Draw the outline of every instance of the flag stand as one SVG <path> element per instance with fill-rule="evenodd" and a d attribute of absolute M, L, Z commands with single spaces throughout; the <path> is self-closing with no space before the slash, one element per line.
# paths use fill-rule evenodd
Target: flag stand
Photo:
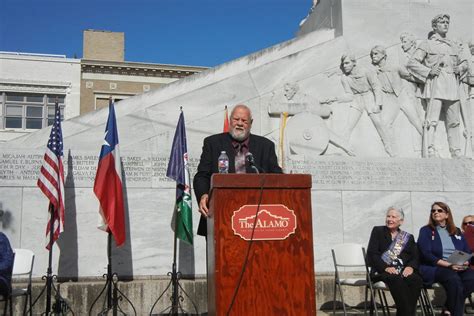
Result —
<path fill-rule="evenodd" d="M 175 219 L 174 240 L 174 241 L 172 271 L 167 273 L 171 278 L 167 286 L 164 290 L 159 296 L 153 304 L 149 316 L 153 315 L 153 311 L 155 307 L 158 302 L 164 295 L 171 286 L 172 290 L 171 302 L 171 306 L 169 306 L 159 313 L 158 315 L 171 315 L 175 316 L 182 315 L 189 315 L 189 313 L 186 313 L 180 303 L 184 300 L 184 297 L 179 293 L 179 289 L 190 300 L 197 315 L 199 313 L 195 304 L 185 290 L 184 290 L 179 281 L 181 278 L 181 272 L 177 271 L 176 267 L 177 257 L 177 239 L 178 239 L 176 234 L 178 221 Z"/>
<path fill-rule="evenodd" d="M 119 311 L 121 314 L 126 315 L 123 311 L 119 305 L 119 301 L 123 301 L 121 300 L 124 299 L 129 303 L 133 310 L 135 315 L 137 315 L 135 307 L 125 294 L 119 290 L 117 285 L 119 281 L 117 273 L 112 273 L 112 256 L 111 254 L 112 234 L 109 230 L 108 234 L 107 247 L 107 254 L 108 260 L 107 269 L 107 273 L 102 276 L 107 279 L 102 289 L 99 294 L 93 302 L 89 310 L 89 315 L 92 315 L 92 311 L 95 304 L 103 294 L 106 289 L 107 293 L 104 303 L 104 307 L 106 302 L 106 307 L 96 315 L 108 315 L 108 312 L 112 311 L 112 316 L 117 316 Z"/>
<path fill-rule="evenodd" d="M 55 315 L 64 315 L 68 312 L 72 310 L 65 300 L 61 297 L 59 289 L 61 288 L 59 283 L 57 290 L 54 284 L 54 280 L 57 280 L 57 276 L 52 274 L 52 257 L 54 238 L 53 239 L 54 229 L 54 216 L 55 212 L 54 205 L 50 202 L 49 209 L 50 216 L 49 235 L 50 239 L 49 240 L 49 257 L 48 261 L 47 274 L 42 276 L 42 279 L 46 281 L 45 285 L 37 297 L 31 305 L 31 310 L 33 307 L 46 290 L 46 298 L 45 315 L 50 315 L 52 312 Z M 52 290 L 56 291 L 55 292 L 55 303 L 51 307 L 52 296 Z"/>

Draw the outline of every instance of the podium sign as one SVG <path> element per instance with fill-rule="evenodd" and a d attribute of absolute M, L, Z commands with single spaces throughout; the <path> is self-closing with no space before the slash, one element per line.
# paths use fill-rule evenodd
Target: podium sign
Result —
<path fill-rule="evenodd" d="M 231 305 L 230 315 L 316 315 L 316 297 L 313 250 L 311 202 L 311 176 L 298 174 L 287 175 L 281 174 L 214 174 L 211 183 L 210 214 L 207 222 L 208 232 L 207 250 L 208 254 L 208 315 L 226 315 Z M 245 270 L 237 294 L 232 302 L 243 268 Z M 251 248 L 247 263 L 245 260 L 249 244 Z"/>

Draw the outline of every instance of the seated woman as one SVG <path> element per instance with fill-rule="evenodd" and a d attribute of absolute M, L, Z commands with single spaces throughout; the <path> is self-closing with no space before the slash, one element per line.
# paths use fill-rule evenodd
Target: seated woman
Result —
<path fill-rule="evenodd" d="M 468 215 L 463 218 L 462 222 L 461 229 L 465 238 L 469 248 L 470 248 L 471 252 L 474 252 L 474 215 Z M 474 269 L 474 262 L 471 262 L 471 268 Z"/>
<path fill-rule="evenodd" d="M 422 286 L 422 280 L 417 271 L 419 263 L 418 249 L 415 243 L 413 235 L 401 230 L 400 227 L 404 219 L 404 214 L 402 210 L 390 206 L 386 213 L 385 226 L 378 226 L 374 227 L 371 234 L 367 251 L 368 262 L 372 269 L 373 277 L 373 281 L 382 281 L 387 285 L 394 300 L 396 307 L 398 316 L 409 316 L 416 315 L 417 300 L 420 294 Z"/>
<path fill-rule="evenodd" d="M 456 265 L 451 263 L 446 260 L 455 250 L 460 250 L 466 252 L 471 253 L 466 241 L 461 232 L 454 224 L 452 212 L 448 205 L 442 202 L 436 202 L 432 204 L 428 225 L 424 226 L 420 229 L 418 240 L 418 245 L 420 252 L 420 272 L 425 283 L 429 285 L 436 282 L 441 283 L 446 292 L 446 304 L 447 311 L 443 311 L 445 315 L 462 316 L 464 309 L 464 304 L 466 297 L 470 295 L 474 289 L 474 270 L 468 269 L 468 261 L 461 265 Z"/>
<path fill-rule="evenodd" d="M 0 295 L 5 296 L 9 294 L 11 290 L 11 280 L 13 265 L 14 255 L 8 239 L 4 233 L 0 231 Z"/>
<path fill-rule="evenodd" d="M 461 229 L 468 244 L 468 245 L 472 252 L 474 252 L 474 215 L 468 215 L 463 218 L 462 222 Z"/>

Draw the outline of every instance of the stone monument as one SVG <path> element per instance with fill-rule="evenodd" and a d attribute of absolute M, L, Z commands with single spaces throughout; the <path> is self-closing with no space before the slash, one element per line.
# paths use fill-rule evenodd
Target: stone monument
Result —
<path fill-rule="evenodd" d="M 462 40 L 463 45 L 449 46 L 460 54 L 455 66 L 467 59 L 467 43 L 473 39 L 473 5 L 471 0 L 430 0 L 361 1 L 357 0 L 315 1 L 312 11 L 302 25 L 299 37 L 173 83 L 157 90 L 117 102 L 116 111 L 122 157 L 127 231 L 126 245 L 113 253 L 120 274 L 133 276 L 164 275 L 170 270 L 173 236 L 170 226 L 174 202 L 175 184 L 165 176 L 173 136 L 181 105 L 185 113 L 191 174 L 195 172 L 204 137 L 221 131 L 224 107 L 242 103 L 251 107 L 254 116 L 253 131 L 276 142 L 286 173 L 310 173 L 313 177 L 312 197 L 315 262 L 316 273 L 333 271 L 330 249 L 335 244 L 349 241 L 367 244 L 372 226 L 383 224 L 386 209 L 392 205 L 403 208 L 406 215 L 404 228 L 417 236 L 419 228 L 427 222 L 431 203 L 436 200 L 446 201 L 454 211 L 456 223 L 474 210 L 472 143 L 472 80 L 472 67 L 454 73 L 455 83 L 464 89 L 457 121 L 448 120 L 442 110 L 436 129 L 429 127 L 436 150 L 434 157 L 422 158 L 423 132 L 418 124 L 425 121 L 429 99 L 421 95 L 423 84 L 413 71 L 417 53 L 431 30 L 433 17 L 444 12 L 450 15 L 449 36 Z M 63 122 L 66 175 L 66 228 L 58 243 L 59 251 L 55 251 L 55 266 L 63 277 L 102 276 L 107 261 L 106 252 L 107 235 L 97 228 L 98 202 L 92 191 L 98 156 L 108 113 L 103 109 Z M 2 224 L 14 247 L 32 248 L 36 254 L 35 277 L 44 274 L 48 255 L 42 242 L 47 218 L 47 201 L 35 184 L 50 129 L 45 129 L 10 142 L 0 144 L 0 203 L 8 221 Z M 205 275 L 205 240 L 196 236 L 194 246 L 180 245 L 180 271 L 189 275 Z M 455 127 L 460 147 L 450 151 L 444 121 L 448 128 Z M 383 46 L 383 63 L 370 56 L 371 48 Z M 406 31 L 413 35 L 411 44 L 416 46 L 414 52 L 404 45 Z M 196 201 L 193 202 L 195 228 L 199 218 Z M 369 79 L 373 82 L 361 88 L 362 82 Z M 396 94 L 404 90 L 404 101 Z"/>

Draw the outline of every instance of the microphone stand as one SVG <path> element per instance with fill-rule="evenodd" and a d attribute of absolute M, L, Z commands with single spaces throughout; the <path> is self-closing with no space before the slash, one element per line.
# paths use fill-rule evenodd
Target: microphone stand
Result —
<path fill-rule="evenodd" d="M 57 280 L 57 276 L 52 274 L 52 258 L 53 254 L 54 232 L 54 216 L 56 211 L 53 204 L 51 202 L 49 205 L 50 220 L 49 223 L 49 252 L 47 274 L 42 276 L 42 280 L 46 280 L 44 287 L 36 298 L 31 304 L 30 308 L 27 312 L 32 312 L 33 307 L 46 290 L 46 302 L 45 311 L 42 315 L 48 316 L 52 311 L 56 315 L 64 315 L 70 311 L 74 316 L 74 313 L 70 307 L 65 300 L 61 297 L 59 289 L 60 289 L 60 284 L 58 284 L 58 290 L 54 285 L 54 280 Z M 54 309 L 51 311 L 52 291 L 53 289 L 55 292 L 55 302 L 52 307 Z"/>

